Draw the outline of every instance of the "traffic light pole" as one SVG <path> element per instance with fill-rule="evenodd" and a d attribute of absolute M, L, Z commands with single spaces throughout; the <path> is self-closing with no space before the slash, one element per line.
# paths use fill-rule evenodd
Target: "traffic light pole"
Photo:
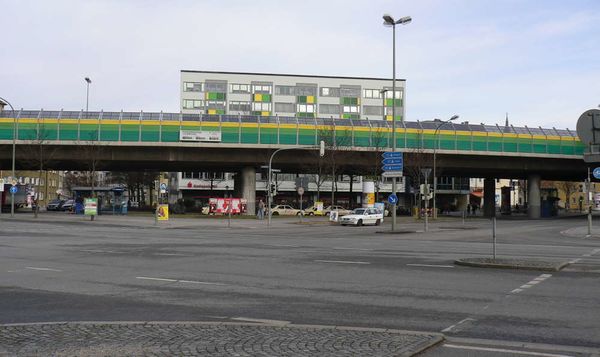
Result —
<path fill-rule="evenodd" d="M 324 152 L 325 148 L 324 145 L 324 141 L 320 141 L 320 146 L 299 146 L 283 148 L 278 149 L 274 151 L 270 157 L 269 161 L 268 170 L 268 183 L 267 187 L 268 193 L 267 197 L 268 199 L 267 205 L 268 213 L 267 225 L 271 227 L 272 209 L 271 204 L 272 206 L 273 193 L 271 189 L 272 179 L 272 162 L 274 157 L 278 152 L 286 150 L 310 150 L 319 149 L 321 157 L 324 156 Z"/>

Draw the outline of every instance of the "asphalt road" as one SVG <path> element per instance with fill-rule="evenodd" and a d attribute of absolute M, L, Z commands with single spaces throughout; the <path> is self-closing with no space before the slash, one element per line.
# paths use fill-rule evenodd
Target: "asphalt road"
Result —
<path fill-rule="evenodd" d="M 574 262 L 562 272 L 546 272 L 485 269 L 454 266 L 453 261 L 458 258 L 488 256 L 491 252 L 490 221 L 477 219 L 466 222 L 470 229 L 462 229 L 459 220 L 433 223 L 429 233 L 379 234 L 375 232 L 390 227 L 340 227 L 313 220 L 311 225 L 297 225 L 295 219 L 276 219 L 269 230 L 262 221 L 236 220 L 229 229 L 225 220 L 184 220 L 159 228 L 153 227 L 150 219 L 114 219 L 104 216 L 92 223 L 79 217 L 46 214 L 41 221 L 21 217 L 11 221 L 5 214 L 0 220 L 0 323 L 15 323 L 53 321 L 287 321 L 300 324 L 376 327 L 445 333 L 450 340 L 443 345 L 427 352 L 427 356 L 510 355 L 511 351 L 527 351 L 539 355 L 559 355 L 556 351 L 567 351 L 566 355 L 590 355 L 600 344 L 600 237 L 583 238 L 585 220 L 577 218 L 550 220 L 498 220 L 498 255 L 502 257 Z M 423 224 L 402 219 L 401 228 L 420 230 Z M 452 338 L 470 339 L 453 343 Z"/>

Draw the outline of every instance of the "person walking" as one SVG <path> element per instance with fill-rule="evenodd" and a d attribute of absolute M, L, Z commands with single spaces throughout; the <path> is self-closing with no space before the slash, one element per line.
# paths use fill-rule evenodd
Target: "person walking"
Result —
<path fill-rule="evenodd" d="M 259 200 L 258 207 L 257 217 L 259 220 L 263 220 L 264 218 L 264 213 L 265 205 L 263 201 L 261 200 Z"/>

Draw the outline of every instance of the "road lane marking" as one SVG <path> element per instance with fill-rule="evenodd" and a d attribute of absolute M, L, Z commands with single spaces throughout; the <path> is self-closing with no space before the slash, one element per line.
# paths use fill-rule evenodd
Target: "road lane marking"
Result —
<path fill-rule="evenodd" d="M 446 328 L 440 331 L 443 332 L 457 332 L 461 330 L 460 326 L 466 323 L 471 323 L 477 320 L 474 319 L 472 318 L 465 318 L 457 323 Z"/>
<path fill-rule="evenodd" d="M 576 258 L 578 259 L 574 259 L 568 262 L 571 264 L 573 264 L 577 263 L 583 259 L 581 258 Z"/>
<path fill-rule="evenodd" d="M 154 253 L 154 255 L 165 256 L 188 256 L 188 255 L 180 253 Z"/>
<path fill-rule="evenodd" d="M 314 260 L 315 262 L 328 263 L 350 264 L 359 264 L 366 265 L 370 264 L 369 262 L 357 261 L 349 261 L 331 260 Z"/>
<path fill-rule="evenodd" d="M 160 278 L 146 277 L 136 277 L 136 279 L 147 280 L 163 281 L 170 282 L 177 282 L 177 280 L 175 279 Z"/>
<path fill-rule="evenodd" d="M 209 285 L 217 285 L 222 286 L 227 285 L 223 283 L 209 282 L 198 281 L 186 280 L 177 280 L 177 282 L 184 283 L 196 284 Z"/>
<path fill-rule="evenodd" d="M 294 248 L 298 248 L 301 246 L 295 245 L 277 244 L 263 244 L 264 246 L 275 247 L 285 247 Z"/>
<path fill-rule="evenodd" d="M 552 274 L 541 274 L 541 275 L 522 285 L 518 288 L 511 291 L 510 290 L 510 294 L 516 294 L 521 292 L 538 284 L 551 277 L 552 277 Z"/>
<path fill-rule="evenodd" d="M 47 271 L 62 272 L 62 270 L 50 268 L 31 267 L 30 267 L 25 267 L 25 269 L 35 270 L 42 271 Z"/>
<path fill-rule="evenodd" d="M 102 250 L 88 249 L 79 250 L 82 252 L 99 253 L 107 253 L 120 254 L 124 254 L 124 252 L 113 251 L 109 250 Z"/>
<path fill-rule="evenodd" d="M 166 278 L 145 277 L 141 276 L 143 277 L 136 277 L 136 279 L 158 281 L 171 282 L 189 284 L 211 285 L 214 285 L 223 286 L 228 284 L 213 282 L 194 281 L 192 280 L 182 280 Z"/>
<path fill-rule="evenodd" d="M 545 353 L 539 352 L 534 352 L 514 350 L 495 348 L 482 347 L 462 345 L 446 344 L 441 345 L 445 347 L 457 349 L 476 350 L 489 352 L 510 353 L 516 354 L 536 356 L 549 357 L 574 357 L 570 355 L 556 354 Z"/>
<path fill-rule="evenodd" d="M 290 321 L 277 320 L 265 319 L 248 318 L 244 317 L 233 317 L 235 318 L 231 318 L 231 320 L 241 321 L 252 322 L 261 323 L 271 325 L 277 325 L 282 326 L 287 325 L 291 323 Z"/>
<path fill-rule="evenodd" d="M 454 266 L 450 265 L 443 265 L 425 264 L 406 264 L 407 266 L 424 267 L 444 268 L 454 268 Z"/>
<path fill-rule="evenodd" d="M 366 251 L 373 251 L 374 249 L 359 248 L 343 247 L 334 247 L 331 249 L 338 250 L 349 250 Z"/>

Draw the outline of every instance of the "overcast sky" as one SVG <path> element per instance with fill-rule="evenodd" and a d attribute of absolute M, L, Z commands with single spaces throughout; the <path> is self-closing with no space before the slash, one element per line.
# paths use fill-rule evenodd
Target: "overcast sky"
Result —
<path fill-rule="evenodd" d="M 128 1 L 124 0 L 52 1 L 0 0 L 2 40 L 0 54 L 0 94 L 18 108 L 79 110 L 85 107 L 85 76 L 91 77 L 90 110 L 133 110 L 178 112 L 180 69 L 202 70 L 380 77 L 392 78 L 392 30 L 382 25 L 382 14 L 389 13 L 398 18 L 410 14 L 414 22 L 397 28 L 397 78 L 407 78 L 406 109 L 407 120 L 447 118 L 456 113 L 469 122 L 503 123 L 506 111 L 512 124 L 573 129 L 581 112 L 600 105 L 600 0 L 478 0 L 282 1 L 218 1 Z"/>

